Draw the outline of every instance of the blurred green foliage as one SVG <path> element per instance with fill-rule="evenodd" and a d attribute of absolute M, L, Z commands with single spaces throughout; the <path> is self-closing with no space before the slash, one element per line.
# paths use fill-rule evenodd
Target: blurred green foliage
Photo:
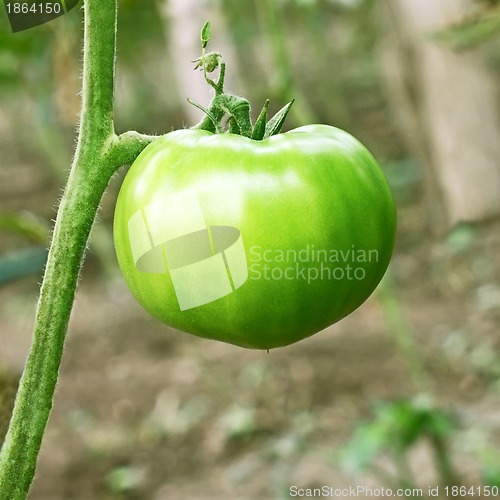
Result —
<path fill-rule="evenodd" d="M 117 35 L 117 50 L 121 59 L 119 63 L 139 65 L 143 56 L 143 51 L 152 43 L 165 43 L 164 30 L 164 25 L 160 11 L 164 3 L 160 0 L 150 0 L 146 2 L 143 0 L 119 0 L 118 20 L 119 28 Z"/>
<path fill-rule="evenodd" d="M 459 22 L 440 31 L 434 34 L 433 38 L 447 44 L 456 50 L 466 50 L 474 48 L 481 44 L 488 42 L 492 42 L 497 50 L 500 48 L 500 3 L 496 0 L 482 1 L 475 2 L 481 6 L 469 16 Z"/>
<path fill-rule="evenodd" d="M 484 449 L 481 453 L 479 459 L 481 463 L 482 467 L 482 473 L 483 481 L 485 485 L 494 486 L 500 487 L 500 454 L 498 450 L 492 449 Z"/>
<path fill-rule="evenodd" d="M 224 5 L 224 13 L 242 65 L 248 72 L 262 73 L 260 56 L 269 51 L 274 72 L 263 75 L 268 81 L 261 81 L 255 90 L 255 97 L 250 100 L 261 101 L 265 99 L 278 100 L 283 104 L 293 97 L 298 98 L 293 108 L 307 105 L 307 109 L 296 115 L 296 125 L 311 121 L 331 122 L 333 117 L 338 126 L 348 128 L 352 125 L 352 108 L 349 101 L 360 90 L 373 87 L 377 79 L 377 64 L 374 56 L 376 31 L 372 18 L 373 0 L 339 1 L 314 0 L 310 1 L 286 0 L 276 2 L 269 0 L 240 3 L 236 0 L 218 2 Z"/>
<path fill-rule="evenodd" d="M 34 66 L 38 66 L 37 60 L 43 59 L 50 41 L 50 34 L 47 28 L 39 28 L 35 30 L 27 30 L 19 33 L 14 36 L 10 30 L 4 9 L 0 9 L 0 87 L 2 91 L 1 95 L 4 97 L 6 92 L 17 94 L 23 92 L 26 79 L 32 71 Z"/>
<path fill-rule="evenodd" d="M 143 471 L 132 466 L 120 466 L 108 473 L 106 477 L 106 483 L 110 492 L 115 493 L 125 493 L 135 489 L 142 483 L 144 482 L 144 473 Z"/>
<path fill-rule="evenodd" d="M 419 187 L 422 181 L 422 169 L 416 158 L 409 157 L 398 160 L 388 162 L 383 165 L 383 169 L 388 181 L 395 199 L 398 204 L 402 204 L 411 202 L 419 192 Z"/>
<path fill-rule="evenodd" d="M 47 245 L 48 243 L 49 232 L 50 228 L 48 222 L 35 214 L 30 212 L 14 213 L 4 213 L 0 212 L 0 231 L 7 231 L 11 233 L 16 234 L 32 242 Z"/>
<path fill-rule="evenodd" d="M 442 483 L 451 485 L 458 484 L 458 475 L 454 472 L 449 453 L 449 440 L 457 426 L 456 420 L 451 413 L 434 406 L 427 396 L 420 396 L 412 400 L 403 400 L 392 402 L 380 402 L 375 406 L 373 421 L 358 426 L 350 442 L 341 454 L 341 459 L 347 470 L 356 475 L 367 470 L 375 471 L 383 480 L 402 487 L 412 487 L 417 486 L 408 462 L 408 453 L 420 440 L 427 439 L 433 448 L 436 461 L 436 467 Z M 393 477 L 387 472 L 377 466 L 377 458 L 382 454 L 388 454 L 392 460 L 397 476 Z"/>
<path fill-rule="evenodd" d="M 0 284 L 6 283 L 15 279 L 32 274 L 39 274 L 45 265 L 48 253 L 49 227 L 48 222 L 35 214 L 28 212 L 21 213 L 0 213 L 0 236 L 2 232 L 12 234 L 29 243 L 29 247 L 17 249 L 0 255 Z"/>

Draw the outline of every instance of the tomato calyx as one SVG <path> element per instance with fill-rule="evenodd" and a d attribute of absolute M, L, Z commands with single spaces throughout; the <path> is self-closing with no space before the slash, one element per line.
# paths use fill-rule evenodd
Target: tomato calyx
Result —
<path fill-rule="evenodd" d="M 193 61 L 195 69 L 202 69 L 206 81 L 214 90 L 215 94 L 208 108 L 202 106 L 188 99 L 188 102 L 204 112 L 205 116 L 199 123 L 191 128 L 205 130 L 215 133 L 222 133 L 226 132 L 243 136 L 255 140 L 263 140 L 279 133 L 293 104 L 293 100 L 280 110 L 268 121 L 269 100 L 266 101 L 256 121 L 252 124 L 250 102 L 245 98 L 227 93 L 224 89 L 224 83 L 226 67 L 221 54 L 217 52 L 206 53 L 206 48 L 211 37 L 211 30 L 210 23 L 206 22 L 201 31 L 201 37 L 202 53 L 201 57 Z M 217 81 L 212 80 L 208 75 L 219 69 L 219 75 Z M 225 123 L 222 121 L 227 117 Z"/>

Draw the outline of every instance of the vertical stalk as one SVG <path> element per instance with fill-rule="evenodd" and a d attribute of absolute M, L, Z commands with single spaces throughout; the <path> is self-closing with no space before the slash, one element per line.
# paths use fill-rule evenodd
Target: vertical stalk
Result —
<path fill-rule="evenodd" d="M 122 141 L 113 134 L 113 94 L 116 21 L 116 0 L 86 0 L 84 5 L 85 19 L 84 61 L 81 120 L 77 147 L 66 189 L 58 213 L 38 304 L 32 345 L 21 380 L 9 428 L 0 455 L 0 500 L 21 500 L 26 498 L 35 473 L 37 459 L 52 405 L 64 344 L 67 327 L 74 298 L 78 277 L 90 231 L 102 196 L 111 176 L 118 166 L 116 161 L 129 159 L 132 153 L 145 145 L 147 141 L 140 141 L 133 135 Z M 126 145 L 127 151 L 117 149 L 122 142 Z M 131 141 L 135 141 L 135 148 L 131 147 Z"/>
<path fill-rule="evenodd" d="M 442 486 L 459 486 L 462 484 L 459 476 L 456 472 L 450 457 L 450 453 L 448 448 L 448 444 L 445 438 L 443 438 L 435 435 L 431 437 L 431 442 L 433 446 L 435 457 L 436 466 L 439 474 Z"/>
<path fill-rule="evenodd" d="M 400 303 L 395 292 L 390 272 L 389 270 L 377 290 L 377 298 L 388 323 L 397 347 L 407 363 L 415 391 L 419 393 L 427 393 L 430 389 L 430 384 L 427 373 L 414 337 L 414 333 L 411 329 L 406 319 Z"/>
<path fill-rule="evenodd" d="M 292 111 L 297 122 L 301 124 L 315 123 L 314 112 L 307 103 L 307 99 L 294 81 L 292 74 L 293 73 L 289 56 L 286 45 L 287 36 L 285 32 L 277 3 L 273 0 L 264 0 L 255 2 L 260 21 L 270 39 L 274 68 L 278 74 L 278 90 L 283 98 L 287 101 L 295 100 L 295 104 Z"/>

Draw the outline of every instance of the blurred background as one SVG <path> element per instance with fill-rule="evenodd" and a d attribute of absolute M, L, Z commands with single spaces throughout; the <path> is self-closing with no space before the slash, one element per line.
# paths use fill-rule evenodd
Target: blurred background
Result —
<path fill-rule="evenodd" d="M 287 128 L 320 122 L 344 128 L 365 143 L 381 163 L 398 204 L 399 226 L 395 253 L 388 275 L 375 294 L 357 312 L 318 335 L 289 347 L 266 352 L 251 351 L 175 332 L 147 315 L 133 299 L 118 271 L 112 240 L 113 208 L 125 168 L 112 181 L 93 232 L 71 322 L 55 402 L 30 499 L 42 500 L 141 499 L 289 499 L 290 487 L 350 486 L 424 488 L 437 485 L 500 486 L 500 2 L 496 0 L 170 0 L 119 0 L 116 114 L 116 129 L 158 134 L 197 123 L 201 112 L 187 103 L 187 97 L 203 105 L 211 98 L 201 73 L 193 71 L 191 61 L 200 55 L 199 32 L 206 19 L 212 21 L 212 49 L 222 53 L 228 66 L 228 89 L 248 97 L 258 111 L 267 97 L 274 112 L 295 97 Z M 51 229 L 75 147 L 81 68 L 82 12 L 77 9 L 49 24 L 12 35 L 3 9 L 0 13 L 0 436 L 5 432 L 19 378 L 30 343 L 36 302 Z"/>

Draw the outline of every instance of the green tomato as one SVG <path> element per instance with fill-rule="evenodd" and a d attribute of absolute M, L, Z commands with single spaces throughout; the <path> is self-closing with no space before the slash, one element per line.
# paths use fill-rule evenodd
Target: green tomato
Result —
<path fill-rule="evenodd" d="M 380 167 L 364 146 L 346 132 L 326 125 L 310 125 L 260 141 L 231 134 L 215 134 L 200 130 L 179 130 L 158 138 L 139 155 L 126 176 L 117 199 L 114 226 L 114 237 L 119 264 L 128 286 L 139 302 L 153 315 L 170 326 L 193 334 L 250 348 L 267 349 L 288 345 L 322 330 L 352 312 L 368 298 L 382 278 L 389 264 L 395 240 L 396 212 L 392 196 Z"/>

